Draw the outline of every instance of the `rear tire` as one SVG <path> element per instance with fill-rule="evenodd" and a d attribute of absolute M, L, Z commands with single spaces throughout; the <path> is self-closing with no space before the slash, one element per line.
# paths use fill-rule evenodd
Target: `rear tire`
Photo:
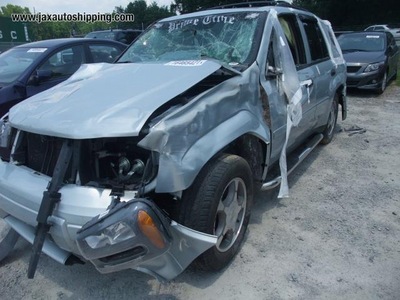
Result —
<path fill-rule="evenodd" d="M 332 102 L 331 107 L 329 114 L 328 121 L 324 130 L 322 133 L 323 135 L 323 139 L 321 140 L 321 144 L 325 144 L 323 145 L 329 144 L 332 140 L 335 133 L 335 129 L 337 121 L 338 113 L 338 105 L 339 101 L 338 96 L 336 93 Z"/>
<path fill-rule="evenodd" d="M 215 271 L 224 268 L 233 258 L 238 251 L 244 239 L 250 216 L 250 212 L 253 200 L 253 176 L 250 168 L 246 160 L 236 155 L 223 154 L 210 162 L 202 169 L 192 186 L 183 193 L 182 202 L 178 221 L 183 225 L 198 231 L 218 236 L 217 244 L 202 254 L 191 264 L 198 269 Z"/>

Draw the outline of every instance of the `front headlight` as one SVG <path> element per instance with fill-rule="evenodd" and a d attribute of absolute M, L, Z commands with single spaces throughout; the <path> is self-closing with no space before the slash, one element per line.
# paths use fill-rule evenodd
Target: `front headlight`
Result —
<path fill-rule="evenodd" d="M 129 225 L 124 222 L 119 222 L 112 225 L 103 230 L 99 235 L 93 235 L 89 236 L 84 239 L 90 248 L 95 249 L 101 248 L 109 245 L 113 245 L 135 237 L 135 233 Z"/>
<path fill-rule="evenodd" d="M 171 238 L 166 229 L 169 224 L 170 220 L 157 211 L 158 207 L 148 200 L 139 198 L 125 202 L 121 202 L 116 205 L 102 214 L 96 216 L 82 227 L 77 233 L 76 240 L 78 248 L 82 256 L 87 260 L 102 259 L 115 263 L 135 259 L 140 256 L 146 255 L 149 257 L 165 252 L 169 249 L 171 242 Z"/>
<path fill-rule="evenodd" d="M 379 68 L 385 63 L 383 62 L 378 62 L 380 63 L 376 63 L 370 64 L 365 68 L 364 73 L 371 72 L 379 70 Z"/>

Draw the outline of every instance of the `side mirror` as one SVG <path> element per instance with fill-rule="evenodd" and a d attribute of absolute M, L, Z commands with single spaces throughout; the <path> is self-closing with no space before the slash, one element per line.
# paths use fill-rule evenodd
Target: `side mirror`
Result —
<path fill-rule="evenodd" d="M 36 70 L 35 72 L 30 78 L 28 83 L 32 85 L 38 85 L 42 82 L 49 79 L 52 75 L 52 71 L 50 70 Z"/>

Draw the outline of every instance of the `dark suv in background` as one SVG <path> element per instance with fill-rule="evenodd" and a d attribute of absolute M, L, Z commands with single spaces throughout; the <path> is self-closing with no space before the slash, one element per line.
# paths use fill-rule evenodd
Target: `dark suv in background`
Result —
<path fill-rule="evenodd" d="M 122 29 L 112 29 L 110 30 L 98 31 L 94 31 L 89 33 L 84 37 L 86 38 L 90 38 L 107 39 L 114 40 L 122 43 L 129 44 L 139 36 L 143 31 L 144 30 Z"/>

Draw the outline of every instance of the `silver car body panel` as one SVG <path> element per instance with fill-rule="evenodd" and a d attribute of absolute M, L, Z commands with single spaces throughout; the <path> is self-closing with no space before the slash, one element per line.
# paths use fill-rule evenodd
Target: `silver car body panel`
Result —
<path fill-rule="evenodd" d="M 63 265 L 71 254 L 83 257 L 76 243 L 76 236 L 81 227 L 96 216 L 105 212 L 110 203 L 110 190 L 90 187 L 80 187 L 73 185 L 66 185 L 60 189 L 62 199 L 48 220 L 52 225 L 50 232 L 52 240 L 47 238 L 42 251 Z M 43 191 L 45 190 L 50 178 L 28 169 L 0 161 L 0 201 L 1 205 L 0 214 L 11 227 L 30 243 L 33 243 L 35 235 L 36 217 L 38 212 Z M 215 245 L 218 237 L 192 230 L 171 220 L 168 230 L 172 235 L 172 242 L 168 250 L 156 257 L 148 260 L 138 260 L 130 261 L 125 264 L 114 267 L 98 268 L 100 272 L 107 273 L 130 268 L 144 272 L 156 277 L 161 280 L 170 280 L 178 275 L 201 253 Z M 126 192 L 120 201 L 128 201 L 134 198 L 135 192 Z M 21 181 L 27 184 L 20 185 Z"/>
<path fill-rule="evenodd" d="M 8 214 L 4 219 L 7 224 L 12 228 L 22 237 L 27 241 L 32 244 L 33 244 L 35 236 L 35 227 L 30 226 L 14 217 Z M 65 264 L 67 260 L 70 255 L 70 253 L 60 248 L 52 241 L 47 237 L 46 238 L 43 247 L 42 251 L 54 260 L 62 264 Z"/>
<path fill-rule="evenodd" d="M 255 63 L 240 75 L 229 79 L 199 95 L 188 104 L 171 113 L 151 128 L 149 134 L 137 145 L 160 153 L 160 166 L 157 178 L 156 192 L 174 192 L 183 190 L 190 186 L 196 176 L 206 162 L 225 146 L 237 138 L 247 133 L 257 136 L 268 144 L 270 140 L 269 129 L 262 121 L 262 110 L 259 98 L 259 89 L 250 88 L 259 85 L 259 68 Z"/>
<path fill-rule="evenodd" d="M 108 137 L 136 136 L 152 113 L 163 104 L 183 92 L 221 67 L 217 62 L 201 60 L 198 64 L 188 67 L 181 64 L 91 64 L 84 65 L 70 78 L 57 86 L 34 96 L 15 106 L 10 111 L 9 118 L 12 126 L 19 129 L 38 134 L 77 139 Z"/>
<path fill-rule="evenodd" d="M 217 240 L 217 236 L 205 234 L 191 229 L 172 221 L 169 228 L 173 242 L 168 250 L 161 255 L 149 260 L 137 262 L 138 261 L 130 261 L 117 267 L 97 268 L 101 273 L 109 273 L 127 269 L 134 269 L 146 273 L 155 277 L 161 281 L 170 280 L 174 278 L 185 270 L 196 257 L 216 244 Z"/>

